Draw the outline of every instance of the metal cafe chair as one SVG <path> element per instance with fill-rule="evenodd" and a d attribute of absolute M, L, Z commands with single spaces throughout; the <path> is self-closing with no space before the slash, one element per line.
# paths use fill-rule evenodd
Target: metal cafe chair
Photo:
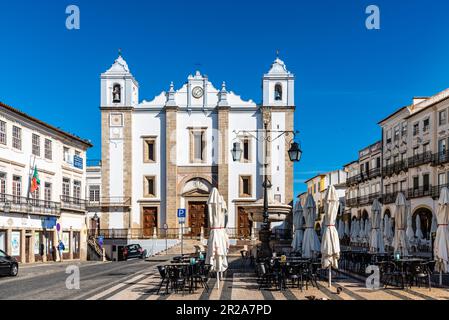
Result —
<path fill-rule="evenodd" d="M 158 295 L 165 281 L 166 285 L 166 292 L 168 293 L 169 280 L 167 276 L 167 271 L 165 266 L 157 266 L 158 271 L 161 278 L 161 282 L 160 283 L 156 294 Z"/>

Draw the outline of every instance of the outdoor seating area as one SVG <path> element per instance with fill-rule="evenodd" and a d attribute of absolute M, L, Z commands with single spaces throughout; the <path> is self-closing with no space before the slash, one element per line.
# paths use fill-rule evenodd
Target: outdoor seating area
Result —
<path fill-rule="evenodd" d="M 184 255 L 182 256 L 174 257 L 169 265 L 158 266 L 159 275 L 161 280 L 157 292 L 158 295 L 164 287 L 164 294 L 169 294 L 170 292 L 186 294 L 187 293 L 193 293 L 200 288 L 204 288 L 207 292 L 209 290 L 208 283 L 211 265 L 205 263 L 204 257 L 196 258 L 189 255 Z"/>
<path fill-rule="evenodd" d="M 399 287 L 403 289 L 415 286 L 421 287 L 423 285 L 431 289 L 431 278 L 434 272 L 436 261 L 429 258 L 425 258 L 411 255 L 401 257 L 395 256 L 391 253 L 373 253 L 366 250 L 343 250 L 341 253 L 340 266 L 342 270 L 367 277 L 366 270 L 367 266 L 376 266 L 379 268 L 380 282 L 384 288 L 391 286 Z"/>

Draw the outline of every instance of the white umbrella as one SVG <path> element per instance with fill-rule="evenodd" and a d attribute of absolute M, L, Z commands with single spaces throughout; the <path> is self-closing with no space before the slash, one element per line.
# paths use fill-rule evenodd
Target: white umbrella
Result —
<path fill-rule="evenodd" d="M 372 212 L 372 219 L 373 223 L 371 231 L 370 246 L 370 251 L 374 253 L 385 253 L 384 246 L 383 236 L 381 228 L 382 223 L 381 218 L 381 212 L 382 208 L 378 200 L 375 199 L 371 208 Z"/>
<path fill-rule="evenodd" d="M 395 204 L 396 206 L 394 218 L 395 218 L 395 235 L 393 241 L 393 245 L 395 253 L 399 253 L 403 256 L 408 256 L 408 246 L 407 242 L 405 229 L 406 225 L 406 212 L 407 210 L 406 205 L 406 201 L 405 197 L 403 193 L 399 193 L 396 200 Z"/>
<path fill-rule="evenodd" d="M 409 242 L 410 243 L 414 241 L 415 233 L 414 235 L 412 224 L 412 216 L 410 210 L 410 205 L 411 204 L 407 203 L 406 210 L 406 223 L 407 221 L 406 235 L 407 239 Z"/>
<path fill-rule="evenodd" d="M 207 245 L 206 263 L 211 265 L 211 270 L 217 272 L 217 282 L 219 287 L 220 278 L 219 274 L 227 270 L 228 266 L 227 259 L 227 255 L 229 247 L 229 241 L 225 227 L 225 219 L 226 205 L 216 188 L 213 188 L 208 200 L 208 208 L 210 232 Z"/>
<path fill-rule="evenodd" d="M 419 215 L 418 213 L 415 220 L 416 222 L 416 229 L 415 236 L 418 240 L 422 240 L 424 237 L 423 232 L 422 234 L 421 224 L 421 220 Z"/>
<path fill-rule="evenodd" d="M 351 229 L 351 242 L 352 242 L 356 243 L 357 241 L 358 236 L 359 232 L 359 221 L 355 219 L 356 220 L 352 220 Z"/>
<path fill-rule="evenodd" d="M 345 232 L 345 221 L 344 223 L 343 218 L 342 215 L 338 221 L 338 232 L 339 238 L 340 240 L 344 238 Z"/>
<path fill-rule="evenodd" d="M 296 202 L 293 219 L 294 230 L 294 234 L 292 244 L 291 244 L 293 251 L 298 252 L 301 250 L 302 243 L 304 234 L 303 227 L 303 209 L 299 200 Z"/>
<path fill-rule="evenodd" d="M 349 222 L 347 219 L 344 223 L 344 233 L 346 236 L 350 236 L 351 232 L 350 234 L 350 229 Z"/>
<path fill-rule="evenodd" d="M 392 240 L 394 236 L 393 234 L 393 230 L 392 228 L 393 226 L 391 217 L 387 216 L 385 216 L 385 231 L 384 229 L 385 240 L 386 244 L 390 246 L 392 244 Z"/>
<path fill-rule="evenodd" d="M 314 229 L 315 219 L 316 221 L 316 206 L 313 197 L 309 194 L 306 199 L 305 208 L 304 206 L 303 212 L 305 220 L 305 229 L 303 241 L 302 246 L 302 256 L 306 258 L 312 258 L 314 254 L 320 252 L 320 242 L 316 233 Z"/>
<path fill-rule="evenodd" d="M 441 191 L 440 197 L 438 203 L 438 208 L 436 216 L 438 226 L 437 228 L 435 240 L 434 245 L 434 254 L 436 261 L 435 270 L 440 272 L 440 286 L 442 283 L 442 274 L 443 272 L 447 273 L 449 270 L 449 232 L 447 227 L 449 223 L 449 191 L 447 187 L 444 187 Z"/>
<path fill-rule="evenodd" d="M 358 242 L 362 244 L 365 237 L 365 221 L 361 218 L 358 223 L 359 223 L 359 229 L 358 227 L 359 232 L 358 235 L 359 240 Z"/>
<path fill-rule="evenodd" d="M 369 217 L 365 222 L 365 229 L 364 233 L 366 242 L 368 245 L 369 247 L 371 236 L 371 220 Z"/>
<path fill-rule="evenodd" d="M 325 199 L 325 215 L 327 223 L 322 239 L 321 247 L 322 259 L 322 268 L 329 268 L 329 288 L 331 285 L 331 272 L 332 268 L 338 269 L 338 261 L 340 257 L 340 242 L 338 237 L 338 233 L 335 227 L 335 223 L 338 211 L 339 200 L 334 186 L 330 186 L 326 194 Z"/>

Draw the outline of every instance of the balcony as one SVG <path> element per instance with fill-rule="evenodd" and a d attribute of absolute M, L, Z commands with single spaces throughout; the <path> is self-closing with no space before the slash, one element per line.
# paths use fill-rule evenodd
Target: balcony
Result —
<path fill-rule="evenodd" d="M 385 204 L 390 204 L 395 202 L 398 194 L 399 194 L 399 191 L 397 191 L 388 193 L 382 195 L 382 203 Z"/>
<path fill-rule="evenodd" d="M 429 151 L 410 157 L 408 160 L 408 167 L 411 168 L 426 164 L 432 162 L 432 153 Z"/>
<path fill-rule="evenodd" d="M 60 200 L 61 198 L 61 209 L 62 209 L 85 212 L 86 211 L 86 207 L 87 201 L 82 199 L 61 195 Z"/>
<path fill-rule="evenodd" d="M 362 176 L 363 175 L 359 174 L 348 178 L 347 179 L 346 185 L 349 186 L 360 183 L 361 181 L 362 183 Z"/>
<path fill-rule="evenodd" d="M 358 198 L 350 198 L 352 199 L 347 199 L 346 202 L 346 206 L 351 207 L 356 207 L 358 204 Z"/>
<path fill-rule="evenodd" d="M 0 194 L 0 210 L 5 213 L 15 213 L 30 214 L 50 216 L 54 216 L 59 217 L 61 213 L 60 203 L 56 202 L 49 201 L 16 196 L 5 194 Z"/>
<path fill-rule="evenodd" d="M 131 206 L 131 198 L 129 197 L 102 197 L 97 201 L 87 201 L 86 205 L 88 210 L 91 211 L 97 210 L 101 208 L 119 207 L 123 208 Z"/>
<path fill-rule="evenodd" d="M 433 155 L 433 165 L 438 166 L 438 165 L 442 165 L 448 163 L 449 163 L 449 149 L 448 151 L 440 152 Z"/>
<path fill-rule="evenodd" d="M 433 189 L 431 185 L 427 185 L 417 188 L 412 188 L 408 190 L 408 199 L 418 198 L 423 197 L 428 197 L 432 196 L 432 189 Z"/>
<path fill-rule="evenodd" d="M 449 188 L 449 184 L 442 184 L 444 185 L 433 186 L 432 189 L 432 197 L 435 199 L 439 199 L 441 192 L 441 190 L 445 187 Z"/>
<path fill-rule="evenodd" d="M 369 195 L 365 195 L 367 196 L 362 196 L 358 198 L 358 204 L 361 205 L 365 205 L 369 204 L 369 199 L 370 201 Z"/>
<path fill-rule="evenodd" d="M 385 166 L 383 168 L 383 177 L 391 176 L 394 174 L 398 174 L 403 171 L 407 171 L 409 167 L 408 162 L 407 160 L 401 160 L 403 161 L 398 161 L 391 165 Z"/>

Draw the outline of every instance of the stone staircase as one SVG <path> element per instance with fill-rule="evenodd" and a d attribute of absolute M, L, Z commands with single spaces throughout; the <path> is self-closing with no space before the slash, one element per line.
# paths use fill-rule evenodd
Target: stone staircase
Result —
<path fill-rule="evenodd" d="M 105 249 L 100 246 L 94 236 L 89 236 L 87 241 L 88 245 L 88 260 L 95 261 L 106 261 L 108 260 L 105 253 Z"/>

